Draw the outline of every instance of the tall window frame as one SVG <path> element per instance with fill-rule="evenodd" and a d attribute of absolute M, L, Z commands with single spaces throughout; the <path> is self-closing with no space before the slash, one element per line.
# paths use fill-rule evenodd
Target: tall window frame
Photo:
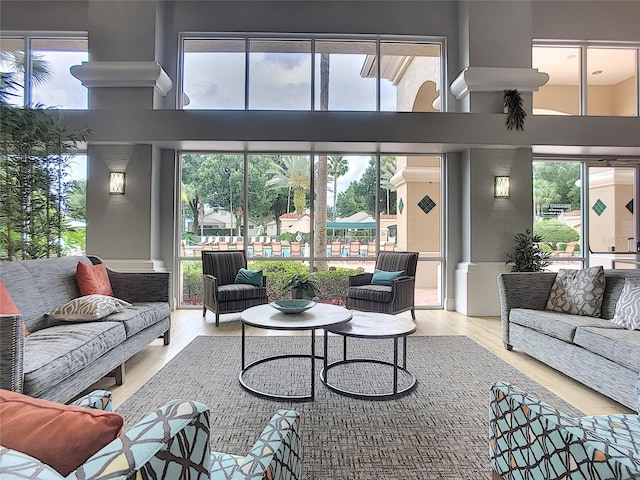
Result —
<path fill-rule="evenodd" d="M 439 76 L 438 80 L 440 89 L 437 105 L 439 112 L 447 112 L 448 87 L 446 54 L 447 50 L 446 37 L 433 36 L 363 35 L 303 34 L 279 33 L 258 33 L 186 32 L 180 32 L 178 38 L 178 66 L 179 72 L 177 82 L 176 109 L 183 109 L 190 103 L 189 94 L 184 90 L 185 82 L 184 76 L 185 68 L 185 42 L 192 40 L 216 40 L 220 41 L 241 40 L 245 41 L 245 61 L 244 78 L 237 81 L 244 83 L 245 88 L 244 103 L 244 108 L 233 107 L 240 110 L 251 110 L 249 86 L 251 42 L 266 42 L 275 40 L 282 41 L 310 41 L 311 74 L 309 79 L 311 83 L 309 103 L 311 107 L 308 111 L 318 111 L 323 109 L 317 98 L 317 90 L 316 55 L 316 43 L 327 42 L 371 42 L 375 44 L 375 57 L 373 62 L 369 61 L 367 65 L 375 72 L 376 90 L 375 107 L 368 111 L 389 111 L 389 108 L 381 108 L 381 65 L 375 59 L 381 58 L 381 44 L 397 42 L 407 45 L 411 44 L 422 45 L 430 44 L 439 47 Z M 350 111 L 345 109 L 336 109 Z"/>
<path fill-rule="evenodd" d="M 579 68 L 579 111 L 578 116 L 602 115 L 602 113 L 589 113 L 589 87 L 592 83 L 593 75 L 598 75 L 603 72 L 591 69 L 588 60 L 589 54 L 597 51 L 612 50 L 623 51 L 627 50 L 631 53 L 635 60 L 635 99 L 634 103 L 635 111 L 635 115 L 616 115 L 614 116 L 632 117 L 636 117 L 640 116 L 640 43 L 636 42 L 609 42 L 587 41 L 566 41 L 540 40 L 534 40 L 532 43 L 532 57 L 535 56 L 535 48 L 544 48 L 575 49 Z M 535 92 L 534 95 L 534 113 L 536 108 Z M 532 67 L 539 67 L 532 62 Z"/>

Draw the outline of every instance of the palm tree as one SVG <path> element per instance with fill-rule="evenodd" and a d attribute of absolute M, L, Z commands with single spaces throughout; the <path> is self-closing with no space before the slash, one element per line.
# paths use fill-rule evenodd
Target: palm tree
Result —
<path fill-rule="evenodd" d="M 306 205 L 306 193 L 310 186 L 310 160 L 308 156 L 293 156 L 285 155 L 280 157 L 279 162 L 272 162 L 272 169 L 267 170 L 267 173 L 274 176 L 265 183 L 268 187 L 291 190 L 293 191 L 293 197 L 294 208 L 299 217 L 303 215 Z"/>
<path fill-rule="evenodd" d="M 328 164 L 328 174 L 332 177 L 333 181 L 333 220 L 336 221 L 337 186 L 337 181 L 339 177 L 343 176 L 347 173 L 349 168 L 348 161 L 344 156 L 330 156 Z"/>
<path fill-rule="evenodd" d="M 39 86 L 44 84 L 51 78 L 52 74 L 50 70 L 50 66 L 48 61 L 44 59 L 42 55 L 37 53 L 31 53 L 31 80 L 33 84 Z M 10 67 L 12 72 L 24 74 L 26 70 L 26 60 L 24 51 L 12 50 L 14 51 L 0 51 L 0 63 L 5 64 Z"/>

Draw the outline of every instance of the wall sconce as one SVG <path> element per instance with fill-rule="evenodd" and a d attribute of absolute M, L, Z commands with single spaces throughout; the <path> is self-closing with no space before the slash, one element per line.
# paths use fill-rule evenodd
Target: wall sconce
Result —
<path fill-rule="evenodd" d="M 110 172 L 109 194 L 124 194 L 125 186 L 125 173 L 121 172 Z"/>
<path fill-rule="evenodd" d="M 494 193 L 494 198 L 508 198 L 510 195 L 510 176 L 495 176 Z"/>

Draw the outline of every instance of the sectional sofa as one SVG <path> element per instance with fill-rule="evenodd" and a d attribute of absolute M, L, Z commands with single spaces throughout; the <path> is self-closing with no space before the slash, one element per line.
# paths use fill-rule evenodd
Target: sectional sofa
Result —
<path fill-rule="evenodd" d="M 169 296 L 169 272 L 119 272 L 106 268 L 114 297 L 132 304 L 122 310 L 95 321 L 77 321 L 69 322 L 53 321 L 47 313 L 81 296 L 76 279 L 78 261 L 88 265 L 103 263 L 98 257 L 75 256 L 22 261 L 0 262 L 0 276 L 13 301 L 21 314 L 0 316 L 0 388 L 10 390 L 31 396 L 64 403 L 74 398 L 104 376 L 113 373 L 117 384 L 124 382 L 124 362 L 158 337 L 163 337 L 164 345 L 169 344 L 170 319 Z M 25 336 L 23 324 L 29 333 Z"/>
<path fill-rule="evenodd" d="M 627 329 L 611 322 L 626 278 L 636 284 L 640 284 L 640 270 L 618 270 L 604 270 L 605 284 L 600 317 L 568 314 L 545 309 L 556 277 L 556 272 L 518 273 L 507 273 L 497 276 L 501 307 L 502 339 L 506 348 L 522 351 L 597 391 L 632 409 L 636 409 L 638 405 L 636 386 L 640 369 L 640 331 Z"/>

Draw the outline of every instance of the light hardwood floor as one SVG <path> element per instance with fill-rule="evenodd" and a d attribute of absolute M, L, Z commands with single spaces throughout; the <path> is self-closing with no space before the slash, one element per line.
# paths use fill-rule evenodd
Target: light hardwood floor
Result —
<path fill-rule="evenodd" d="M 629 409 L 599 394 L 523 353 L 504 350 L 500 334 L 500 321 L 498 317 L 468 317 L 458 313 L 439 310 L 418 310 L 416 314 L 417 332 L 413 335 L 466 335 L 588 415 L 619 413 L 632 413 Z M 112 391 L 116 408 L 134 393 L 192 340 L 198 335 L 240 335 L 241 329 L 239 315 L 222 315 L 219 327 L 215 327 L 213 316 L 209 311 L 205 320 L 200 309 L 182 309 L 172 312 L 171 344 L 163 347 L 161 339 L 155 341 L 129 360 L 126 364 L 126 372 L 125 383 L 121 386 L 115 386 L 112 378 L 106 378 L 97 383 L 92 389 L 97 388 L 107 389 Z M 263 330 L 248 328 L 247 333 L 253 335 L 308 335 L 308 332 L 288 332 Z M 403 314 L 410 318 L 409 311 Z"/>

